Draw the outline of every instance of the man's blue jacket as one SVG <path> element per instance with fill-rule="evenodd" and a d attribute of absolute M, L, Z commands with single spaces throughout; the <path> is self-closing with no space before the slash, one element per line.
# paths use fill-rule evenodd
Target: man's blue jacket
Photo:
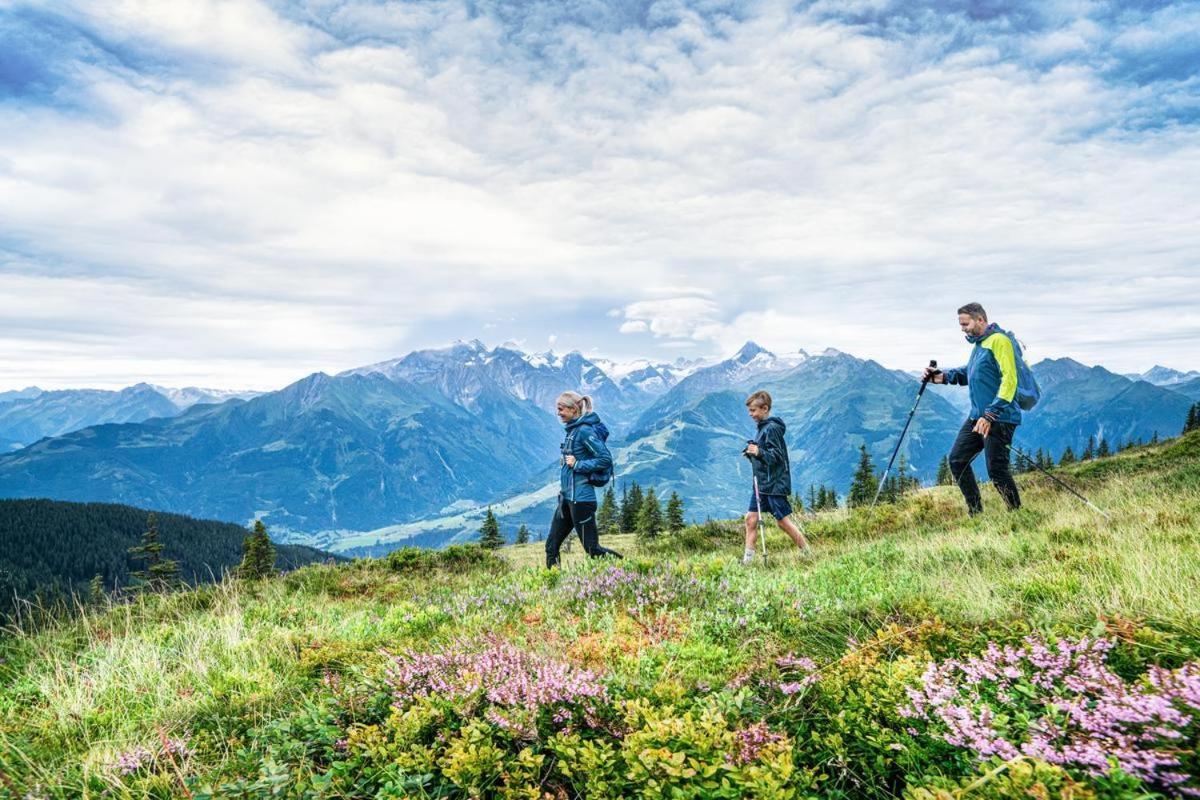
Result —
<path fill-rule="evenodd" d="M 980 337 L 967 336 L 967 341 L 974 345 L 966 366 L 944 370 L 944 377 L 947 384 L 968 385 L 971 405 L 970 419 L 986 417 L 993 422 L 1004 422 L 1019 426 L 1022 418 L 1020 407 L 1014 402 L 1018 383 L 1016 358 L 1011 335 L 992 322 Z"/>

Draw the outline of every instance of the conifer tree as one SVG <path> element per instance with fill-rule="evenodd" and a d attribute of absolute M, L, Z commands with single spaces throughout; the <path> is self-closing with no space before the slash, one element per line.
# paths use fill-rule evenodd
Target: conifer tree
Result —
<path fill-rule="evenodd" d="M 486 549 L 500 549 L 505 543 L 497 520 L 489 505 L 480 530 L 480 538 L 479 542 L 480 546 Z"/>
<path fill-rule="evenodd" d="M 808 508 L 811 513 L 820 510 L 816 488 L 813 484 L 810 484 L 808 494 Z"/>
<path fill-rule="evenodd" d="M 1184 435 L 1200 426 L 1200 403 L 1192 405 L 1189 409 L 1182 432 Z"/>
<path fill-rule="evenodd" d="M 638 482 L 633 482 L 626 495 L 621 510 L 621 533 L 635 533 L 638 529 L 643 499 L 643 492 Z"/>
<path fill-rule="evenodd" d="M 685 526 L 684 513 L 684 504 L 677 492 L 672 492 L 667 505 L 666 514 L 666 523 L 667 529 L 671 532 L 678 532 L 683 530 Z"/>
<path fill-rule="evenodd" d="M 1159 434 L 1157 430 L 1154 430 L 1151 439 L 1150 444 L 1155 445 L 1159 443 Z"/>
<path fill-rule="evenodd" d="M 640 504 L 637 529 L 639 534 L 645 537 L 655 537 L 662 532 L 664 525 L 663 514 L 655 491 L 652 486 L 647 491 Z"/>
<path fill-rule="evenodd" d="M 847 502 L 850 507 L 860 507 L 869 505 L 872 501 L 876 491 L 877 481 L 872 461 L 865 445 L 860 445 L 860 458 L 858 466 L 854 474 Z"/>
<path fill-rule="evenodd" d="M 1088 441 L 1081 456 L 1081 460 L 1086 461 L 1094 459 L 1095 457 L 1096 444 L 1094 435 L 1089 437 Z"/>
<path fill-rule="evenodd" d="M 1102 436 L 1096 453 L 1097 457 L 1106 457 L 1112 454 L 1106 437 Z"/>
<path fill-rule="evenodd" d="M 1069 444 L 1064 450 L 1059 461 L 1060 465 L 1066 465 L 1076 463 L 1076 457 L 1072 449 Z"/>
<path fill-rule="evenodd" d="M 604 534 L 618 532 L 620 525 L 620 513 L 616 503 L 615 490 L 611 481 L 604 494 L 599 508 L 597 512 L 597 526 L 599 533 Z"/>
<path fill-rule="evenodd" d="M 96 573 L 89 583 L 89 601 L 94 605 L 98 605 L 102 603 L 107 596 L 102 574 Z"/>
<path fill-rule="evenodd" d="M 143 562 L 143 569 L 133 572 L 131 576 L 136 581 L 135 588 L 144 588 L 153 591 L 163 591 L 177 584 L 179 577 L 179 567 L 178 562 L 163 557 L 165 547 L 159 539 L 156 514 L 150 512 L 147 519 L 147 528 L 140 541 L 139 545 L 129 548 L 128 552 L 132 558 Z"/>
<path fill-rule="evenodd" d="M 816 501 L 812 508 L 817 511 L 826 510 L 828 501 L 826 488 L 823 484 L 819 489 Z"/>
<path fill-rule="evenodd" d="M 527 526 L 523 522 L 519 528 L 515 540 L 516 544 L 527 544 L 530 540 L 530 532 Z"/>
<path fill-rule="evenodd" d="M 275 549 L 267 534 L 265 524 L 260 520 L 256 520 L 253 531 L 249 533 L 243 541 L 243 559 L 237 570 L 237 577 L 251 580 L 268 577 L 275 573 Z"/>
<path fill-rule="evenodd" d="M 949 485 L 953 483 L 953 479 L 948 460 L 948 457 L 942 457 L 944 458 L 940 461 L 936 477 L 936 485 Z"/>
<path fill-rule="evenodd" d="M 837 492 L 834 487 L 828 487 L 826 495 L 825 508 L 832 510 L 837 510 L 839 503 Z"/>

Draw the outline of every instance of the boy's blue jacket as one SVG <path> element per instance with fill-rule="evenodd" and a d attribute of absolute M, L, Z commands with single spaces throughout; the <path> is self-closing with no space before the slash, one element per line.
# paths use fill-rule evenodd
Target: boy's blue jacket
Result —
<path fill-rule="evenodd" d="M 753 473 L 757 480 L 760 494 L 790 496 L 792 492 L 789 458 L 785 438 L 786 426 L 782 419 L 772 416 L 757 423 L 757 431 L 754 440 L 759 447 L 760 455 L 750 457 Z"/>
<path fill-rule="evenodd" d="M 967 342 L 974 344 L 967 366 L 944 370 L 944 377 L 947 384 L 968 385 L 971 405 L 970 418 L 975 419 L 985 416 L 994 422 L 1004 422 L 1019 426 L 1022 418 L 1021 410 L 1014 400 L 1017 391 L 1018 379 L 1015 352 L 1010 334 L 991 323 L 980 337 L 967 336 Z"/>
<path fill-rule="evenodd" d="M 561 447 L 560 492 L 570 502 L 597 502 L 595 488 L 587 482 L 586 477 L 588 473 L 611 469 L 613 464 L 611 454 L 604 441 L 607 436 L 607 430 L 596 413 L 590 412 L 564 426 L 567 434 Z M 574 455 L 577 460 L 573 469 L 565 464 L 566 455 Z"/>

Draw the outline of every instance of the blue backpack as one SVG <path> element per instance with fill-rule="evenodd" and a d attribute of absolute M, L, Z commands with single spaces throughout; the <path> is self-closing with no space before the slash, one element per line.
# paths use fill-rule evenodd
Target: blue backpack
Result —
<path fill-rule="evenodd" d="M 1024 359 L 1021 345 L 1015 335 L 1008 331 L 1001 331 L 1009 338 L 1013 345 L 1018 379 L 1018 383 L 1014 401 L 1022 410 L 1028 411 L 1034 408 L 1040 400 L 1042 393 L 1039 385 L 1034 375 Z"/>
<path fill-rule="evenodd" d="M 588 484 L 594 487 L 603 487 L 613 478 L 613 471 L 611 467 L 609 469 L 588 473 L 585 479 Z M 607 442 L 610 433 L 606 425 L 602 422 L 599 422 L 593 426 L 593 430 L 598 438 L 603 442 Z"/>

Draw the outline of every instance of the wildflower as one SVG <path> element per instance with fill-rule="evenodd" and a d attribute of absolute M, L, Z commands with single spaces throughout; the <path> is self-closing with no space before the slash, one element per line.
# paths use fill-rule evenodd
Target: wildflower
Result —
<path fill-rule="evenodd" d="M 784 738 L 783 734 L 771 731 L 765 723 L 759 722 L 736 732 L 737 753 L 729 757 L 733 762 L 739 765 L 744 765 L 757 760 L 762 750 L 769 745 L 780 741 Z"/>
<path fill-rule="evenodd" d="M 391 688 L 396 706 L 402 708 L 419 698 L 431 696 L 481 708 L 484 719 L 523 738 L 536 738 L 535 718 L 545 710 L 555 725 L 560 727 L 580 713 L 586 720 L 593 717 L 599 704 L 607 702 L 607 690 L 596 674 L 565 662 L 527 652 L 505 642 L 490 640 L 482 646 L 460 643 L 441 653 L 407 653 L 392 657 L 393 665 L 388 669 L 386 679 Z"/>
<path fill-rule="evenodd" d="M 153 760 L 153 754 L 143 746 L 137 746 L 118 755 L 112 765 L 123 775 L 132 775 L 149 766 Z"/>
<path fill-rule="evenodd" d="M 1200 662 L 1192 662 L 1174 671 L 1153 667 L 1142 682 L 1127 683 L 1107 666 L 1107 657 L 1114 644 L 1111 640 L 1090 638 L 1052 643 L 1028 636 L 1019 647 L 990 644 L 981 656 L 929 664 L 922 677 L 922 687 L 908 689 L 909 703 L 898 710 L 903 717 L 928 722 L 945 742 L 972 750 L 982 759 L 1027 756 L 1101 776 L 1116 766 L 1132 776 L 1176 794 L 1194 794 L 1196 788 L 1180 770 L 1179 743 L 1196 737 L 1195 716 L 1200 710 Z M 1010 729 L 996 710 L 1022 702 L 1036 716 L 1028 726 Z"/>

